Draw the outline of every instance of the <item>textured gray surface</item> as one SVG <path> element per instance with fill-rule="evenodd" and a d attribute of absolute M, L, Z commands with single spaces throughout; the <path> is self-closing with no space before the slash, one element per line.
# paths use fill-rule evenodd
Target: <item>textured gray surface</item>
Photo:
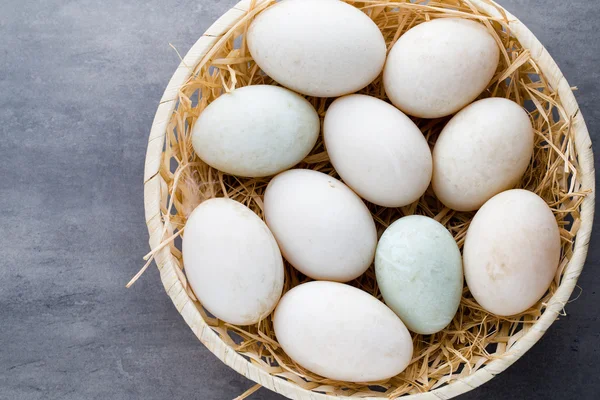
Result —
<path fill-rule="evenodd" d="M 0 303 L 0 399 L 231 399 L 252 385 L 209 353 L 192 334 L 163 291 L 156 269 L 152 267 L 132 289 L 126 290 L 123 285 L 137 271 L 148 248 L 143 212 L 142 177 L 147 137 L 156 106 L 179 59 L 168 45 L 171 41 L 183 54 L 217 17 L 233 5 L 236 0 L 152 0 L 144 1 L 2 0 L 0 4 Z M 537 346 L 500 377 L 462 398 L 467 399 L 595 399 L 600 391 L 598 302 L 600 251 L 595 234 L 586 267 L 580 281 L 583 292 L 578 300 L 567 307 L 569 315 L 556 323 Z M 597 0 L 531 0 L 526 2 L 503 0 L 503 4 L 521 18 L 546 45 L 572 85 L 580 87 L 577 96 L 593 137 L 596 154 L 600 119 L 598 84 L 600 77 L 600 43 L 597 28 L 600 6 Z M 273 400 L 282 398 L 262 388 L 251 399 Z"/>

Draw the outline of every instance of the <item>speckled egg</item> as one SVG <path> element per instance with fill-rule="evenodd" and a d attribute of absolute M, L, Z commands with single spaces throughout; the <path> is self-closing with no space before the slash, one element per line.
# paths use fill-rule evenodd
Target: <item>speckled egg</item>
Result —
<path fill-rule="evenodd" d="M 518 314 L 525 311 L 539 301 L 549 287 L 557 271 L 561 249 L 560 232 L 555 218 L 551 210 L 544 200 L 535 194 L 525 190 L 509 190 L 494 196 L 477 212 L 468 229 L 463 251 L 466 282 L 476 301 L 486 310 L 497 315 L 506 316 Z"/>
<path fill-rule="evenodd" d="M 398 220 L 388 227 L 381 238 L 377 247 L 375 262 L 377 282 L 386 303 L 402 320 L 411 331 L 421 334 L 433 334 L 443 329 L 450 323 L 457 311 L 460 302 L 463 286 L 463 271 L 460 251 L 453 237 L 445 227 L 433 219 L 423 216 L 408 216 Z"/>

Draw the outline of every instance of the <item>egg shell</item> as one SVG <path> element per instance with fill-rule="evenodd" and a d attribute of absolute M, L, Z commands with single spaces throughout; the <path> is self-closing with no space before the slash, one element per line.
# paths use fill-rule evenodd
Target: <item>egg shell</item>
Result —
<path fill-rule="evenodd" d="M 516 189 L 500 193 L 488 201 L 477 213 L 473 219 L 468 230 L 463 251 L 465 275 L 468 287 L 476 300 L 485 310 L 500 316 L 507 316 L 524 312 L 540 300 L 549 287 L 557 271 L 560 255 L 561 241 L 558 226 L 553 213 L 543 199 L 529 191 Z"/>
<path fill-rule="evenodd" d="M 355 7 L 338 0 L 285 0 L 270 7 L 258 15 L 250 25 L 247 36 L 249 50 L 254 60 L 265 73 L 284 86 L 303 94 L 320 97 L 334 97 L 354 92 L 363 88 L 373 81 L 382 71 L 386 56 L 386 46 L 385 41 L 377 25 L 364 13 Z"/>
<path fill-rule="evenodd" d="M 400 207 L 413 203 L 425 192 L 430 183 L 432 172 L 432 158 L 430 149 L 423 135 L 413 121 L 393 106 L 380 99 L 364 95 L 350 95 L 335 100 L 327 111 L 324 122 L 324 140 L 330 160 L 344 182 L 363 198 L 377 205 L 389 207 Z"/>
<path fill-rule="evenodd" d="M 471 211 L 479 209 L 488 199 L 505 190 L 513 188 L 521 179 L 530 162 L 534 144 L 534 134 L 530 119 L 525 110 L 515 102 L 502 98 L 489 98 L 475 102 L 464 109 L 451 119 L 443 129 L 434 147 L 433 154 L 433 171 L 432 186 L 436 196 L 445 206 L 458 211 Z"/>
<path fill-rule="evenodd" d="M 185 226 L 182 247 L 185 274 L 197 298 L 208 311 L 221 320 L 236 325 L 252 325 L 265 317 L 274 309 L 282 294 L 284 277 L 283 260 L 275 239 L 264 222 L 247 207 L 233 200 L 222 198 L 214 198 L 203 202 L 192 212 Z"/>
<path fill-rule="evenodd" d="M 345 185 L 336 179 L 320 172 L 310 170 L 294 169 L 278 175 L 269 183 L 264 196 L 264 209 L 267 224 L 273 233 L 285 258 L 297 269 L 306 275 L 314 279 L 346 282 L 356 278 L 366 271 L 373 261 L 377 240 L 377 234 L 374 221 L 368 209 L 361 199 Z"/>
<path fill-rule="evenodd" d="M 281 87 L 266 85 L 255 85 L 240 88 L 220 96 L 205 108 L 194 125 L 192 133 L 192 144 L 197 155 L 205 162 L 214 168 L 229 174 L 246 177 L 261 177 L 273 175 L 294 166 L 307 156 L 316 143 L 320 130 L 320 119 L 315 109 L 306 99 L 291 91 Z"/>
<path fill-rule="evenodd" d="M 461 298 L 464 278 L 460 251 L 453 237 L 443 225 L 429 217 L 413 215 L 401 218 L 388 227 L 382 236 L 377 247 L 375 262 L 376 275 L 379 288 L 387 305 L 397 314 L 411 331 L 421 334 L 433 334 L 445 328 L 452 320 L 458 309 Z"/>
<path fill-rule="evenodd" d="M 279 343 L 288 356 L 306 369 L 330 379 L 354 382 L 369 382 L 387 379 L 400 373 L 405 369 L 411 360 L 413 351 L 411 336 L 401 320 L 384 304 L 369 294 L 351 286 L 333 282 L 318 281 L 303 284 L 292 289 L 283 296 L 274 314 L 273 323 L 276 336 Z"/>
<path fill-rule="evenodd" d="M 462 18 L 441 18 L 419 24 L 403 34 L 391 49 L 384 69 L 384 85 L 386 93 L 394 105 L 409 115 L 425 118 L 436 118 L 453 114 L 477 98 L 487 87 L 497 68 L 499 60 L 499 49 L 493 37 L 482 24 Z"/>

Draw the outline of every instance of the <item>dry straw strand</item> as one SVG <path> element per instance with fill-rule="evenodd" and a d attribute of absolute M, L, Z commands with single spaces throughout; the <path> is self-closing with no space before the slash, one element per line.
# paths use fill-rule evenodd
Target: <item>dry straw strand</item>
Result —
<path fill-rule="evenodd" d="M 254 62 L 247 49 L 244 35 L 253 17 L 275 2 L 271 0 L 245 0 L 231 10 L 201 40 L 206 42 L 201 53 L 190 52 L 181 63 L 192 74 L 183 82 L 177 82 L 173 95 L 161 103 L 171 106 L 154 121 L 162 130 L 163 145 L 158 163 L 152 157 L 145 185 L 161 198 L 147 206 L 158 212 L 147 215 L 152 250 L 146 257 L 148 264 L 132 281 L 138 278 L 153 259 L 158 263 L 166 288 L 179 310 L 202 341 L 223 360 L 245 375 L 283 394 L 303 398 L 325 398 L 329 395 L 362 398 L 393 398 L 452 387 L 457 389 L 430 398 L 448 397 L 464 392 L 490 378 L 494 367 L 501 370 L 511 363 L 522 342 L 547 309 L 556 314 L 562 312 L 571 290 L 584 262 L 577 245 L 583 246 L 583 259 L 587 243 L 580 244 L 579 235 L 589 238 L 591 212 L 584 209 L 593 197 L 588 166 L 591 152 L 582 155 L 582 139 L 574 131 L 586 133 L 581 117 L 571 104 L 564 104 L 560 86 L 542 71 L 531 50 L 522 45 L 511 30 L 510 16 L 489 0 L 392 1 L 380 0 L 347 1 L 368 14 L 382 31 L 389 49 L 402 34 L 415 25 L 437 18 L 469 18 L 486 26 L 502 49 L 500 63 L 493 80 L 481 97 L 505 97 L 527 106 L 536 132 L 534 157 L 519 186 L 535 192 L 550 205 L 561 228 L 562 258 L 556 278 L 544 298 L 524 313 L 508 318 L 490 315 L 476 303 L 465 287 L 457 316 L 444 331 L 430 336 L 414 336 L 414 359 L 403 373 L 386 381 L 362 383 L 339 382 L 320 377 L 294 363 L 278 346 L 270 317 L 251 327 L 233 326 L 208 316 L 196 299 L 186 281 L 180 252 L 173 240 L 181 234 L 190 211 L 203 200 L 216 197 L 228 197 L 245 204 L 263 218 L 262 197 L 269 178 L 253 179 L 234 177 L 212 169 L 197 158 L 191 144 L 191 128 L 206 106 L 222 94 L 250 84 L 275 84 Z M 431 216 L 447 227 L 461 248 L 473 213 L 456 212 L 444 207 L 429 189 L 420 200 L 409 206 L 398 209 L 388 209 L 369 204 L 380 234 L 394 221 L 405 215 L 418 214 Z M 335 176 L 321 138 L 313 151 L 299 166 Z M 415 120 L 432 146 L 448 118 L 432 120 Z M 351 284 L 381 299 L 372 267 Z M 286 263 L 284 291 L 309 280 Z M 380 76 L 360 93 L 386 99 Z M 308 97 L 322 119 L 331 100 Z M 581 264 L 569 273 L 570 261 L 577 256 Z M 238 398 L 245 398 L 259 387 L 255 386 Z M 312 391 L 311 397 L 302 395 L 301 389 Z M 566 299 L 555 300 L 558 292 Z M 476 375 L 484 378 L 468 381 Z"/>

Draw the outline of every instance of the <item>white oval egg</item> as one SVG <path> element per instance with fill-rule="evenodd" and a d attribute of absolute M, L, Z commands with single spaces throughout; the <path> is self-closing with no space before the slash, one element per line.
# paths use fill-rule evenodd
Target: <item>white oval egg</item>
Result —
<path fill-rule="evenodd" d="M 502 316 L 514 315 L 525 311 L 536 303 L 548 289 L 557 271 L 560 256 L 561 242 L 558 226 L 553 213 L 543 199 L 531 192 L 519 189 L 502 192 L 491 199 L 477 212 L 468 229 L 463 251 L 465 276 L 468 286 L 476 301 L 485 309 L 494 314 Z"/>
<path fill-rule="evenodd" d="M 233 200 L 222 198 L 214 198 L 203 202 L 192 212 L 186 223 L 182 246 L 184 267 L 187 279 L 198 299 L 207 310 L 222 321 L 237 325 L 251 325 L 266 317 L 275 307 L 281 296 L 283 288 L 284 274 L 282 256 L 275 240 L 265 223 L 247 207 Z"/>
<path fill-rule="evenodd" d="M 249 50 L 254 60 L 265 73 L 284 86 L 303 94 L 320 97 L 335 97 L 360 90 L 373 81 L 382 71 L 386 56 L 386 46 L 385 41 L 377 25 L 364 13 L 353 6 L 338 0 L 285 0 L 270 7 L 258 15 L 250 26 L 247 35 Z"/>
<path fill-rule="evenodd" d="M 533 152 L 534 134 L 530 119 L 526 111 L 515 102 L 502 98 L 487 98 L 473 103 L 462 110 L 449 121 L 442 131 L 434 147 L 433 154 L 433 170 L 432 187 L 439 200 L 449 208 L 459 211 L 475 211 L 493 196 L 516 185 L 522 177 L 528 167 Z"/>
<path fill-rule="evenodd" d="M 350 95 L 335 100 L 327 111 L 324 122 L 324 140 L 330 160 L 344 182 L 363 198 L 377 205 L 389 207 L 400 207 L 413 203 L 425 192 L 430 183 L 432 172 L 432 160 L 430 148 L 421 132 L 413 121 L 396 108 L 382 100 L 364 95 Z"/>
<path fill-rule="evenodd" d="M 206 107 L 194 125 L 192 132 L 192 144 L 197 155 L 205 162 L 214 168 L 229 174 L 246 177 L 261 177 L 273 175 L 294 166 L 307 156 L 316 143 L 320 130 L 320 122 L 317 112 L 309 102 L 298 94 L 281 87 L 266 85 L 255 85 L 243 87 L 222 95 Z"/>
<path fill-rule="evenodd" d="M 407 114 L 424 118 L 436 118 L 453 114 L 477 98 L 485 89 L 496 71 L 499 60 L 499 49 L 493 37 L 482 24 L 462 18 L 441 18 L 419 24 L 402 35 L 390 51 L 384 70 L 384 84 L 385 90 L 392 103 Z"/>
<path fill-rule="evenodd" d="M 414 215 L 401 218 L 388 227 L 382 236 L 377 247 L 375 262 L 376 276 L 379 288 L 387 305 L 397 314 L 411 331 L 421 334 L 433 334 L 448 326 L 457 312 L 462 294 L 463 284 L 463 274 L 461 253 L 452 235 L 443 225 L 429 217 Z"/>
<path fill-rule="evenodd" d="M 400 373 L 405 369 L 411 360 L 413 351 L 411 336 L 401 320 L 388 307 L 371 295 L 351 286 L 333 282 L 317 281 L 297 286 L 283 296 L 274 314 L 273 321 L 275 334 L 279 343 L 288 356 L 306 369 L 330 379 L 354 382 L 369 382 L 387 379 Z"/>
<path fill-rule="evenodd" d="M 266 190 L 264 198 L 264 209 L 266 221 L 277 241 L 284 257 L 299 271 L 314 279 L 346 282 L 356 278 L 366 271 L 373 261 L 377 240 L 377 234 L 374 221 L 368 209 L 361 199 L 345 185 L 336 179 L 325 174 L 311 170 L 295 169 L 278 175 L 272 179 Z"/>

